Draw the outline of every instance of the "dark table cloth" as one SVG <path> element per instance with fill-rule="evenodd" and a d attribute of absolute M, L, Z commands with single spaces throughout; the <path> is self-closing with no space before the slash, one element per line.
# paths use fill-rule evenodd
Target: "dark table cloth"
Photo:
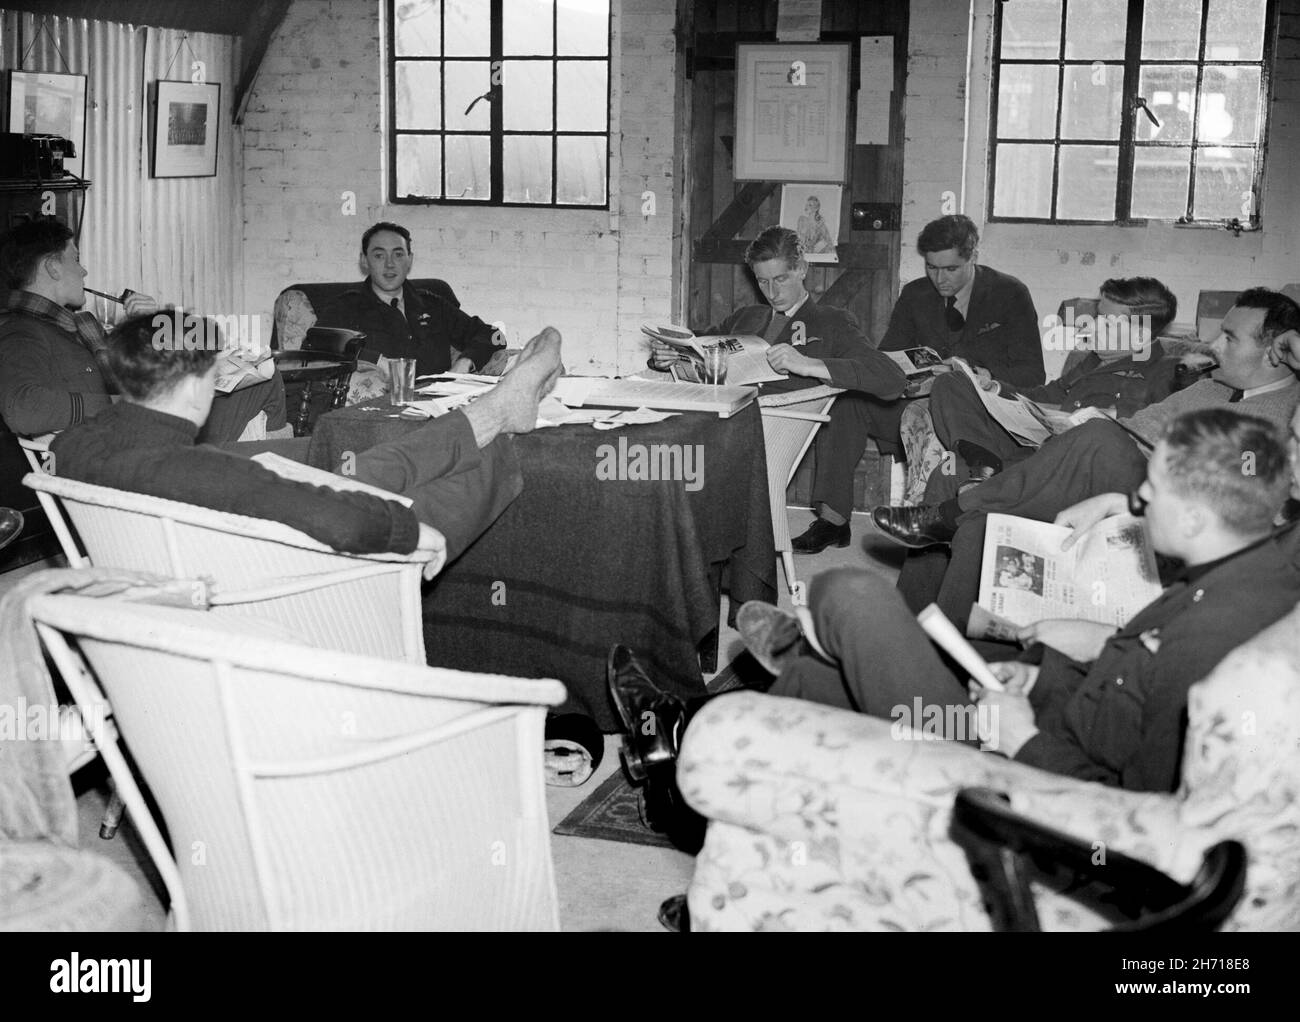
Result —
<path fill-rule="evenodd" d="M 633 647 L 663 686 L 684 696 L 704 694 L 699 652 L 716 641 L 722 569 L 728 565 L 731 609 L 752 598 L 775 602 L 776 569 L 759 407 L 753 403 L 729 419 L 689 412 L 658 423 L 602 431 L 585 424 L 543 429 L 513 438 L 524 478 L 523 493 L 490 529 L 423 591 L 426 648 L 430 665 L 530 677 L 554 677 L 567 684 L 570 700 L 558 711 L 587 713 L 607 732 L 619 730 L 606 690 L 605 661 L 612 643 Z M 390 404 L 371 402 L 325 414 L 316 423 L 307 460 L 316 467 L 337 471 L 344 457 L 419 428 L 419 424 L 393 417 Z M 701 487 L 688 491 L 686 480 L 601 479 L 597 466 L 618 463 L 621 439 L 627 444 L 626 466 L 637 445 L 697 445 Z"/>

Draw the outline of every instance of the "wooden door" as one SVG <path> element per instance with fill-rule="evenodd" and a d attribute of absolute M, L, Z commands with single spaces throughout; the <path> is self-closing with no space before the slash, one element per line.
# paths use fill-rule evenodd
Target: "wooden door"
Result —
<path fill-rule="evenodd" d="M 737 42 L 776 42 L 777 0 L 683 0 L 681 9 L 689 98 L 689 142 L 682 198 L 689 255 L 687 322 L 696 330 L 718 322 L 737 307 L 764 302 L 742 260 L 746 245 L 764 228 L 779 223 L 781 181 L 736 183 L 732 177 L 735 128 L 735 54 Z M 816 300 L 851 311 L 874 343 L 880 342 L 898 289 L 900 244 L 898 230 L 903 180 L 903 100 L 906 74 L 908 6 L 906 0 L 822 0 L 821 42 L 852 42 L 848 128 L 848 172 L 841 212 L 837 265 L 813 264 L 805 282 Z M 860 36 L 894 36 L 894 80 L 888 145 L 854 145 L 856 85 L 859 78 Z M 852 229 L 853 203 L 885 204 L 893 209 L 892 230 Z"/>

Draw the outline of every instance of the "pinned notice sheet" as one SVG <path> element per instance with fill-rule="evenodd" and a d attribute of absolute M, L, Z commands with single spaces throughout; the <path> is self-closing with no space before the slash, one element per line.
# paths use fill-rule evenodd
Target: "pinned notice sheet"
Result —
<path fill-rule="evenodd" d="M 890 111 L 894 80 L 894 36 L 862 36 L 860 40 L 860 75 L 858 84 L 855 132 L 855 143 L 888 145 L 890 141 Z"/>
<path fill-rule="evenodd" d="M 820 37 L 822 6 L 821 0 L 779 0 L 776 34 L 778 42 L 818 41 Z"/>

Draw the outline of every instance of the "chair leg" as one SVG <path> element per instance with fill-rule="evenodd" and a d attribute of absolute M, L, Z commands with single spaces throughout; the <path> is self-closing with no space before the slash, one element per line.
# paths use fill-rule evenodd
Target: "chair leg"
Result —
<path fill-rule="evenodd" d="M 300 437 L 307 435 L 308 431 L 312 383 L 304 382 L 297 418 L 294 425 L 295 435 Z"/>
<path fill-rule="evenodd" d="M 795 565 L 792 551 L 788 549 L 781 551 L 781 557 L 785 575 L 788 590 L 793 598 L 797 590 L 798 586 L 795 570 Z"/>
<path fill-rule="evenodd" d="M 110 840 L 114 838 L 125 812 L 125 803 L 113 786 L 101 823 L 99 833 L 102 840 Z"/>

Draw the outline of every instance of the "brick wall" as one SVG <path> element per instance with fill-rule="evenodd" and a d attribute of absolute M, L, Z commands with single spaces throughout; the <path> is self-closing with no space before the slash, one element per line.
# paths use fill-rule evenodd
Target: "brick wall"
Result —
<path fill-rule="evenodd" d="M 631 371 L 645 362 L 640 322 L 671 317 L 674 290 L 672 268 L 675 0 L 615 0 L 612 79 L 614 84 L 610 211 L 466 208 L 385 204 L 386 158 L 382 128 L 381 23 L 376 0 L 296 0 L 268 50 L 248 105 L 243 132 L 244 287 L 248 306 L 269 316 L 277 292 L 293 281 L 354 280 L 360 233 L 373 221 L 391 218 L 413 231 L 414 276 L 440 276 L 452 284 L 467 310 L 502 325 L 513 346 L 549 322 L 565 335 L 565 364 L 577 372 Z M 655 216 L 642 216 L 643 192 L 654 192 Z M 344 192 L 355 194 L 355 215 L 346 213 Z"/>
<path fill-rule="evenodd" d="M 1201 289 L 1231 289 L 1254 285 L 1279 286 L 1300 280 L 1300 178 L 1290 170 L 1300 158 L 1300 0 L 1284 0 L 1277 49 L 1263 203 L 1263 231 L 1235 238 L 1227 231 L 1176 228 L 1168 224 L 1128 227 L 990 224 L 982 231 L 981 260 L 1022 279 L 1030 289 L 1040 314 L 1054 313 L 1062 297 L 1094 293 L 1104 278 L 1148 274 L 1161 278 L 1179 297 L 1179 322 L 1194 323 L 1197 295 Z M 922 272 L 913 245 L 922 225 L 940 214 L 944 191 L 953 190 L 963 211 L 982 225 L 985 219 L 993 0 L 912 0 L 906 123 L 901 277 L 905 282 Z"/>

